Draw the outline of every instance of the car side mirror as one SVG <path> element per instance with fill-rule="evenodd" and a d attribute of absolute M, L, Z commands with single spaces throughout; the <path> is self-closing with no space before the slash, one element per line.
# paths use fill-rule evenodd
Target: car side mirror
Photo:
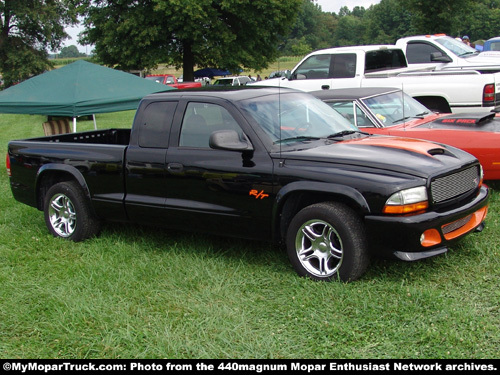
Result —
<path fill-rule="evenodd" d="M 238 133 L 234 130 L 219 130 L 221 131 L 216 131 L 211 134 L 209 140 L 209 144 L 210 148 L 223 150 L 236 151 L 252 151 L 253 149 L 252 145 L 247 141 L 241 141 Z"/>
<path fill-rule="evenodd" d="M 452 59 L 448 56 L 447 55 L 440 52 L 432 52 L 430 56 L 430 60 L 434 62 L 440 62 L 447 63 L 452 62 Z"/>

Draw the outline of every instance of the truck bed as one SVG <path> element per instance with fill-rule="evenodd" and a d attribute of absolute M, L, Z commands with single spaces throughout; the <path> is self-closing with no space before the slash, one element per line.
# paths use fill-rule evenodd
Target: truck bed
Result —
<path fill-rule="evenodd" d="M 13 158 L 12 176 L 16 182 L 12 187 L 14 197 L 24 203 L 41 209 L 40 191 L 32 188 L 35 180 L 35 187 L 44 182 L 39 179 L 42 171 L 50 170 L 56 173 L 70 175 L 88 186 L 89 194 L 97 201 L 101 200 L 106 202 L 106 209 L 110 209 L 109 206 L 122 208 L 121 201 L 125 193 L 123 177 L 123 173 L 125 154 L 128 147 L 131 131 L 130 129 L 105 129 L 94 131 L 64 134 L 12 141 L 9 144 L 9 153 Z M 42 173 L 46 176 L 50 179 L 51 173 Z"/>

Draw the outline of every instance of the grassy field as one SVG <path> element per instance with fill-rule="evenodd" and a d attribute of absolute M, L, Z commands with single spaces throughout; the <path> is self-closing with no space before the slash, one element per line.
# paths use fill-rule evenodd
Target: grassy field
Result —
<path fill-rule="evenodd" d="M 494 188 L 486 229 L 481 233 L 471 235 L 451 249 L 446 255 L 415 263 L 375 260 L 366 275 L 360 280 L 351 284 L 313 282 L 296 276 L 283 251 L 268 244 L 171 231 L 157 228 L 107 224 L 98 238 L 76 244 L 51 237 L 45 227 L 42 213 L 15 201 L 12 197 L 6 172 L 2 169 L 0 176 L 0 358 L 315 358 L 324 359 L 347 358 L 458 358 L 463 359 L 500 358 L 500 256 L 499 187 Z M 42 135 L 43 116 L 0 115 L 0 146 L 5 152 L 8 140 Z M 133 118 L 133 111 L 96 116 L 98 127 L 129 127 Z M 92 130 L 93 124 L 88 121 L 78 123 L 78 130 Z"/>

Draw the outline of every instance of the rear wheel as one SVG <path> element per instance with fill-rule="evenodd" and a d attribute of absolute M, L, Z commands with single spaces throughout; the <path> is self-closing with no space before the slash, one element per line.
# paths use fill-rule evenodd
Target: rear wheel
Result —
<path fill-rule="evenodd" d="M 78 242 L 97 235 L 100 229 L 100 222 L 93 214 L 82 189 L 76 182 L 61 182 L 51 187 L 47 192 L 44 203 L 44 215 L 46 224 L 49 230 L 55 237 L 59 237 Z"/>
<path fill-rule="evenodd" d="M 292 264 L 299 275 L 309 277 L 316 280 L 325 280 L 338 279 L 342 281 L 350 281 L 358 279 L 367 269 L 369 262 L 364 226 L 358 215 L 351 209 L 345 205 L 333 202 L 310 205 L 302 210 L 292 219 L 287 232 L 287 252 Z"/>

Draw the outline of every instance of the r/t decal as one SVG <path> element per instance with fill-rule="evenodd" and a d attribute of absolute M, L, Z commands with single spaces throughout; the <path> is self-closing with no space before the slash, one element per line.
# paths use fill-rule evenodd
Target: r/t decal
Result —
<path fill-rule="evenodd" d="M 249 195 L 251 196 L 255 196 L 255 199 L 263 199 L 269 197 L 269 194 L 264 193 L 264 190 L 261 190 L 260 192 L 257 190 L 250 190 Z"/>

